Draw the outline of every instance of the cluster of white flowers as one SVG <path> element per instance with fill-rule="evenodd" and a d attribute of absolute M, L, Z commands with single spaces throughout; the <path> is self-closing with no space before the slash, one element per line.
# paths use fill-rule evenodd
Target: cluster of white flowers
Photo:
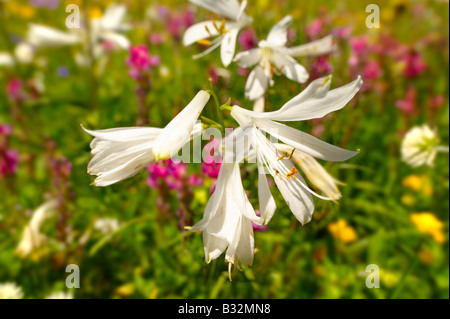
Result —
<path fill-rule="evenodd" d="M 362 87 L 361 77 L 344 86 L 330 90 L 331 75 L 313 81 L 298 95 L 273 112 L 255 112 L 236 106 L 224 105 L 221 109 L 228 109 L 239 126 L 229 135 L 222 139 L 220 149 L 223 159 L 215 190 L 206 205 L 203 218 L 188 230 L 203 232 L 205 258 L 208 263 L 226 251 L 225 258 L 229 264 L 230 278 L 232 265 L 239 267 L 238 263 L 252 266 L 254 254 L 254 235 L 252 224 L 267 225 L 277 209 L 265 174 L 270 174 L 295 217 L 303 224 L 310 222 L 314 211 L 313 195 L 321 199 L 335 201 L 341 197 L 337 187 L 338 181 L 331 177 L 315 158 L 328 161 L 344 161 L 359 153 L 342 149 L 279 122 L 303 121 L 322 117 L 345 106 Z M 235 55 L 236 39 L 240 30 L 252 23 L 253 19 L 244 13 L 248 1 L 226 0 L 189 0 L 193 3 L 224 17 L 223 22 L 209 21 L 191 26 L 184 35 L 184 44 L 189 45 L 197 42 L 211 44 L 210 48 L 196 57 L 202 56 L 221 46 L 222 63 L 227 66 L 234 61 L 245 67 L 257 65 L 249 76 L 246 86 L 246 96 L 251 100 L 261 99 L 276 70 L 293 80 L 302 83 L 308 79 L 308 72 L 292 57 L 327 53 L 334 49 L 331 37 L 296 47 L 287 48 L 287 27 L 292 23 L 292 16 L 287 16 L 272 28 L 266 40 L 260 42 L 258 48 Z M 88 173 L 97 176 L 94 186 L 107 186 L 134 175 L 152 161 L 164 160 L 177 154 L 180 149 L 202 130 L 202 125 L 196 122 L 210 98 L 212 91 L 200 91 L 186 107 L 163 129 L 151 127 L 117 128 L 93 131 L 85 129 L 87 133 L 95 137 L 91 143 L 93 157 L 88 166 Z M 258 194 L 260 215 L 256 214 L 243 188 L 239 163 L 255 157 L 258 169 Z M 323 194 L 318 194 L 311 189 L 298 171 L 297 166 Z M 243 140 L 249 141 L 242 150 L 232 146 Z M 273 138 L 281 143 L 273 143 Z"/>
<path fill-rule="evenodd" d="M 13 66 L 17 63 L 24 64 L 32 63 L 35 59 L 36 52 L 43 48 L 59 47 L 82 44 L 82 50 L 76 55 L 75 60 L 80 66 L 88 66 L 92 63 L 91 59 L 97 59 L 103 55 L 105 51 L 105 41 L 111 44 L 113 49 L 128 49 L 130 45 L 129 41 L 121 32 L 125 31 L 129 29 L 129 25 L 123 22 L 126 14 L 126 6 L 117 4 L 112 4 L 107 8 L 102 16 L 92 18 L 88 21 L 89 25 L 89 31 L 86 26 L 78 28 L 73 28 L 66 32 L 46 25 L 30 23 L 24 40 L 16 45 L 13 55 L 5 52 L 0 52 L 0 66 Z"/>

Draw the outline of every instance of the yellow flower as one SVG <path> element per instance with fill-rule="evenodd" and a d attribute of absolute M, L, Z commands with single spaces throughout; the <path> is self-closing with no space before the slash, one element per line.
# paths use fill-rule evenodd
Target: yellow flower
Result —
<path fill-rule="evenodd" d="M 328 229 L 332 235 L 336 240 L 339 240 L 345 243 L 354 242 L 357 238 L 357 236 L 355 230 L 351 226 L 347 225 L 347 224 L 346 220 L 340 219 L 336 222 L 332 223 L 329 224 Z"/>
<path fill-rule="evenodd" d="M 442 222 L 435 217 L 432 213 L 426 212 L 421 213 L 415 213 L 411 214 L 410 219 L 416 226 L 420 232 L 429 234 L 433 237 L 435 241 L 441 244 L 445 242 L 445 238 L 444 234 L 442 230 L 444 226 Z"/>
<path fill-rule="evenodd" d="M 89 8 L 88 13 L 88 17 L 92 19 L 99 18 L 101 18 L 103 14 L 102 9 L 97 6 L 93 6 Z"/>
<path fill-rule="evenodd" d="M 429 196 L 433 194 L 433 187 L 432 189 L 430 178 L 426 175 L 416 175 L 412 174 L 414 175 L 410 175 L 403 179 L 402 184 L 405 187 L 417 192 L 422 191 L 425 195 Z"/>

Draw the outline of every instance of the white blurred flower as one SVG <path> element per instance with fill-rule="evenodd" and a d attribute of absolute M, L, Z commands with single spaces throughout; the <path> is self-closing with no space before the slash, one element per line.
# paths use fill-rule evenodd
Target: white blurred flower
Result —
<path fill-rule="evenodd" d="M 440 141 L 435 129 L 431 129 L 428 125 L 424 124 L 424 125 L 411 128 L 404 137 L 401 146 L 401 152 L 402 160 L 414 168 L 423 165 L 433 167 L 435 158 L 438 151 L 449 153 L 449 148 L 445 146 L 440 146 L 438 145 Z"/>
<path fill-rule="evenodd" d="M 74 299 L 73 296 L 74 295 L 70 292 L 65 292 L 61 291 L 59 292 L 55 292 L 51 294 L 44 298 L 47 299 Z"/>
<path fill-rule="evenodd" d="M 22 299 L 23 297 L 23 292 L 22 288 L 14 283 L 0 283 L 0 299 Z"/>
<path fill-rule="evenodd" d="M 119 222 L 117 219 L 109 218 L 97 218 L 94 224 L 94 228 L 105 234 L 111 233 L 119 229 Z"/>
<path fill-rule="evenodd" d="M 164 129 L 151 127 L 139 127 L 117 128 L 93 131 L 82 128 L 89 134 L 95 137 L 90 145 L 94 156 L 88 165 L 88 172 L 89 174 L 98 176 L 92 185 L 99 186 L 107 186 L 115 183 L 135 175 L 151 161 L 165 160 L 177 154 L 178 152 L 190 139 L 201 131 L 202 127 L 201 123 L 196 124 L 197 119 L 211 96 L 205 91 L 200 91 L 194 98 Z"/>
<path fill-rule="evenodd" d="M 47 237 L 40 233 L 40 228 L 43 222 L 47 219 L 55 214 L 57 206 L 57 200 L 51 200 L 38 207 L 34 212 L 29 223 L 25 227 L 23 231 L 21 239 L 16 249 L 16 253 L 23 257 L 27 256 L 34 250 L 40 247 L 47 241 Z"/>
<path fill-rule="evenodd" d="M 87 28 L 72 28 L 68 32 L 44 25 L 30 23 L 29 25 L 25 42 L 20 43 L 16 49 L 16 55 L 22 63 L 30 63 L 34 57 L 35 51 L 43 48 L 60 47 L 64 46 L 82 44 L 83 48 L 82 52 L 77 53 L 75 60 L 82 67 L 90 66 L 91 62 L 91 52 L 93 58 L 97 59 L 104 55 L 105 52 L 112 50 L 121 50 L 128 49 L 130 45 L 129 39 L 120 33 L 130 29 L 129 24 L 123 22 L 126 14 L 126 6 L 117 4 L 113 4 L 107 7 L 102 17 L 89 19 L 90 24 L 89 33 Z"/>
<path fill-rule="evenodd" d="M 185 31 L 183 39 L 183 44 L 187 46 L 197 42 L 209 45 L 210 47 L 200 54 L 193 57 L 199 58 L 209 53 L 221 45 L 221 59 L 224 66 L 228 66 L 232 61 L 235 54 L 237 36 L 241 30 L 252 23 L 252 18 L 246 15 L 244 11 L 247 5 L 247 0 L 243 0 L 241 4 L 236 0 L 190 0 L 190 2 L 222 16 L 229 20 L 215 21 L 207 21 L 195 24 L 190 27 Z M 212 37 L 217 37 L 211 41 L 207 40 Z"/>
<path fill-rule="evenodd" d="M 245 88 L 246 97 L 251 100 L 256 100 L 263 96 L 269 85 L 273 85 L 272 77 L 276 74 L 282 74 L 292 80 L 303 84 L 309 78 L 309 74 L 303 66 L 296 61 L 293 57 L 317 55 L 328 53 L 334 49 L 331 36 L 303 45 L 287 48 L 287 30 L 292 22 L 292 16 L 289 15 L 284 18 L 271 29 L 266 40 L 260 41 L 257 48 L 252 49 L 237 54 L 234 59 L 241 67 L 248 68 L 257 65 L 248 76 Z"/>
<path fill-rule="evenodd" d="M 34 51 L 33 46 L 25 42 L 21 42 L 16 46 L 14 50 L 14 54 L 16 59 L 19 63 L 28 64 L 32 62 L 33 62 L 34 56 Z"/>
<path fill-rule="evenodd" d="M 4 66 L 9 67 L 10 67 L 14 66 L 15 62 L 13 56 L 8 53 L 4 52 L 0 52 L 0 67 Z"/>

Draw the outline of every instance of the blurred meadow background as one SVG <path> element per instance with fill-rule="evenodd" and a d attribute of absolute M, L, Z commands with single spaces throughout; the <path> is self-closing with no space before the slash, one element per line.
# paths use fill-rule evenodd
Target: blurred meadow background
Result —
<path fill-rule="evenodd" d="M 254 103 L 245 99 L 244 88 L 249 71 L 232 64 L 227 68 L 222 67 L 218 49 L 196 61 L 191 58 L 205 48 L 201 44 L 183 47 L 182 37 L 186 27 L 212 17 L 208 11 L 181 0 L 151 1 L 117 1 L 128 8 L 124 21 L 130 26 L 120 33 L 132 43 L 129 50 L 114 46 L 106 40 L 99 43 L 98 52 L 89 44 L 55 45 L 29 52 L 30 48 L 21 46 L 30 23 L 46 25 L 66 32 L 66 5 L 77 4 L 84 20 L 102 17 L 112 1 L 56 0 L 0 1 L 0 83 L 0 298 L 8 297 L 7 289 L 24 298 L 44 298 L 60 292 L 74 298 L 449 298 L 449 156 L 439 152 L 432 166 L 412 167 L 402 160 L 400 150 L 404 134 L 414 126 L 426 124 L 435 129 L 442 145 L 449 146 L 449 1 L 330 1 L 249 0 L 247 14 L 256 20 L 239 34 L 237 52 L 257 46 L 276 22 L 291 13 L 294 22 L 289 30 L 289 46 L 297 45 L 332 34 L 338 48 L 333 54 L 298 59 L 310 73 L 310 80 L 329 74 L 333 74 L 332 89 L 350 82 L 359 74 L 364 78 L 364 87 L 346 107 L 321 119 L 295 123 L 295 127 L 334 145 L 360 151 L 359 155 L 343 163 L 324 163 L 327 170 L 345 185 L 341 185 L 342 198 L 336 203 L 315 199 L 316 209 L 312 221 L 302 227 L 290 211 L 276 187 L 271 187 L 277 202 L 277 211 L 268 228 L 255 232 L 256 253 L 253 266 L 233 273 L 233 282 L 228 281 L 227 265 L 222 256 L 208 264 L 204 260 L 202 233 L 189 233 L 183 229 L 200 220 L 218 169 L 200 164 L 153 163 L 134 177 L 105 188 L 90 186 L 94 178 L 85 172 L 91 156 L 89 145 L 92 138 L 79 127 L 98 129 L 144 125 L 163 127 L 202 89 L 209 89 L 209 77 L 222 104 L 231 98 L 232 103 L 251 109 Z M 266 110 L 276 110 L 307 86 L 278 76 L 266 94 Z M 252 164 L 241 165 L 244 187 L 257 208 L 257 175 Z M 144 79 L 133 74 L 132 56 L 137 49 L 150 54 L 152 63 Z M 77 264 L 80 269 L 80 289 L 67 289 L 65 284 L 67 264 Z M 380 9 L 380 28 L 366 28 L 366 5 L 376 3 Z M 368 264 L 378 265 L 380 272 L 380 288 L 367 289 L 365 271 Z M 57 212 L 39 220 L 37 207 L 56 200 Z M 215 104 L 211 99 L 204 111 L 205 116 L 216 120 Z M 26 242 L 27 232 L 38 228 L 39 232 L 36 241 Z M 234 120 L 224 111 L 226 127 L 236 127 Z"/>

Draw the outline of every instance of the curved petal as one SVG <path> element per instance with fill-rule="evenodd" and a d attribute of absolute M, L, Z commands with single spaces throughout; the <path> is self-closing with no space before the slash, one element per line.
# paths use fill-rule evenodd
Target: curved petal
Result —
<path fill-rule="evenodd" d="M 253 112 L 247 110 L 245 113 L 253 118 L 270 119 L 276 121 L 299 121 L 317 118 L 320 118 L 331 112 L 341 109 L 351 100 L 361 87 L 363 82 L 360 76 L 354 81 L 344 86 L 329 91 L 331 75 L 327 77 L 318 79 L 310 83 L 308 87 L 297 96 L 290 100 L 277 111 L 261 113 Z"/>
<path fill-rule="evenodd" d="M 262 57 L 262 49 L 260 48 L 255 48 L 239 53 L 235 56 L 234 61 L 241 67 L 248 68 L 260 62 Z"/>
<path fill-rule="evenodd" d="M 81 41 L 80 37 L 76 34 L 72 33 L 64 32 L 54 28 L 43 25 L 35 24 L 31 23 L 28 30 L 27 35 L 27 42 L 32 45 L 39 48 L 42 47 L 57 47 L 67 45 L 77 44 Z"/>
<path fill-rule="evenodd" d="M 209 93 L 200 90 L 190 103 L 168 124 L 156 139 L 153 146 L 153 153 L 156 160 L 166 159 L 177 154 L 180 149 L 190 140 L 193 130 L 197 120 L 210 97 Z"/>
<path fill-rule="evenodd" d="M 255 119 L 255 125 L 276 138 L 288 145 L 314 157 L 324 160 L 333 162 L 344 161 L 358 154 L 360 152 L 349 151 L 327 143 L 313 136 L 283 124 L 264 119 Z"/>
<path fill-rule="evenodd" d="M 183 36 L 183 45 L 187 46 L 197 42 L 197 41 L 219 35 L 219 32 L 216 27 L 217 25 L 217 21 L 215 26 L 213 21 L 205 21 L 193 25 L 188 28 L 185 32 Z M 225 22 L 225 29 L 229 30 L 233 24 L 229 22 Z"/>
<path fill-rule="evenodd" d="M 253 101 L 263 96 L 267 89 L 270 79 L 266 74 L 263 69 L 258 65 L 252 71 L 249 75 L 246 83 L 245 90 L 245 94 L 247 98 Z"/>
<path fill-rule="evenodd" d="M 302 83 L 306 82 L 309 77 L 309 75 L 305 68 L 289 55 L 274 51 L 272 56 L 272 60 L 278 69 L 288 78 L 292 80 L 297 82 Z"/>
<path fill-rule="evenodd" d="M 204 8 L 205 9 L 223 16 L 236 21 L 240 11 L 241 6 L 237 0 L 188 0 L 196 5 Z"/>
<path fill-rule="evenodd" d="M 335 50 L 337 46 L 333 45 L 333 41 L 332 34 L 321 39 L 314 41 L 301 45 L 293 47 L 287 48 L 287 54 L 293 57 L 306 56 L 313 56 L 327 54 Z"/>
<path fill-rule="evenodd" d="M 221 43 L 221 59 L 224 66 L 227 67 L 233 60 L 235 54 L 236 42 L 237 36 L 240 30 L 238 27 L 233 27 L 228 31 L 230 32 L 225 33 L 225 34 Z"/>
<path fill-rule="evenodd" d="M 292 23 L 292 15 L 288 15 L 283 18 L 283 19 L 273 26 L 269 33 L 266 41 L 269 45 L 274 46 L 283 47 L 286 45 L 287 41 L 287 29 Z"/>

